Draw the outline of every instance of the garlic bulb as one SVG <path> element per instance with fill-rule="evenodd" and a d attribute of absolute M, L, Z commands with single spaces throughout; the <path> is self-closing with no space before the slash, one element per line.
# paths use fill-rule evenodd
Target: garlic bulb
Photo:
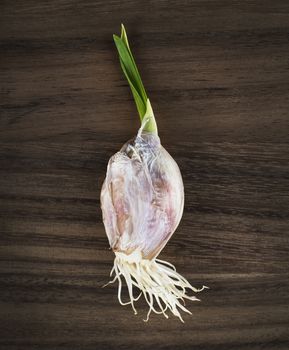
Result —
<path fill-rule="evenodd" d="M 142 121 L 141 126 L 136 137 L 124 144 L 120 151 L 111 157 L 108 164 L 106 177 L 101 190 L 101 205 L 103 216 L 103 220 L 110 245 L 115 254 L 115 259 L 111 274 L 116 276 L 108 283 L 119 282 L 118 297 L 122 305 L 131 304 L 133 309 L 137 314 L 134 303 L 143 294 L 149 306 L 147 321 L 151 312 L 162 313 L 167 318 L 167 309 L 182 320 L 180 310 L 190 313 L 183 304 L 184 299 L 199 300 L 194 296 L 188 296 L 187 289 L 197 293 L 207 287 L 196 289 L 183 277 L 177 273 L 173 265 L 157 258 L 159 254 L 175 231 L 182 217 L 184 205 L 184 190 L 182 178 L 178 165 L 161 144 L 151 104 L 147 97 L 129 47 L 124 27 L 122 27 L 122 38 L 115 37 L 120 56 L 122 67 L 131 87 Z M 123 303 L 121 294 L 123 279 L 128 287 L 129 301 Z M 134 292 L 134 286 L 141 292 L 136 298 Z"/>
<path fill-rule="evenodd" d="M 106 179 L 103 185 L 101 196 L 103 219 L 111 247 L 114 251 L 129 254 L 136 250 L 140 251 L 144 259 L 154 259 L 159 253 L 173 233 L 178 225 L 182 216 L 184 201 L 184 192 L 182 178 L 177 164 L 167 151 L 162 147 L 159 137 L 153 133 L 139 132 L 135 139 L 128 142 L 109 160 Z"/>

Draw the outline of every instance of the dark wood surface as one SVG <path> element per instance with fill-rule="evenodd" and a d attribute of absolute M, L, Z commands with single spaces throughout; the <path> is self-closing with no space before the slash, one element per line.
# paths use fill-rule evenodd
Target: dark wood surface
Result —
<path fill-rule="evenodd" d="M 289 102 L 289 1 L 91 1 L 25 1 L 0 1 L 0 83 L 1 91 L 0 146 L 0 349 L 143 349 L 251 349 L 289 349 Z M 119 33 L 120 22 L 125 23 L 143 79 L 154 108 L 163 144 L 178 162 L 183 175 L 186 196 L 184 216 L 178 229 L 161 254 L 195 285 L 207 284 L 211 289 L 201 294 L 202 302 L 188 305 L 194 315 L 185 317 L 185 325 L 172 317 L 168 320 L 153 314 L 148 324 L 143 322 L 147 307 L 143 301 L 138 302 L 139 316 L 134 316 L 130 307 L 120 306 L 117 300 L 117 285 L 100 288 L 108 279 L 113 260 L 101 219 L 99 196 L 109 157 L 136 133 L 139 122 L 129 89 L 122 75 L 112 37 L 112 33 Z"/>

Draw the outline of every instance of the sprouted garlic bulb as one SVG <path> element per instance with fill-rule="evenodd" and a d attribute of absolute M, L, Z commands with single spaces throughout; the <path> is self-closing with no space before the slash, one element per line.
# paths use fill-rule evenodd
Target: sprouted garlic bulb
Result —
<path fill-rule="evenodd" d="M 120 151 L 111 157 L 108 164 L 106 177 L 101 192 L 101 205 L 103 216 L 103 220 L 110 245 L 115 254 L 114 264 L 110 275 L 115 277 L 107 284 L 119 281 L 118 296 L 119 302 L 123 305 L 131 304 L 135 314 L 137 313 L 134 303 L 143 295 L 149 306 L 147 321 L 151 312 L 162 314 L 168 319 L 167 309 L 183 321 L 180 311 L 191 313 L 184 305 L 184 299 L 199 300 L 194 296 L 187 295 L 187 291 L 200 292 L 205 286 L 200 289 L 195 288 L 183 277 L 178 273 L 173 265 L 157 258 L 160 252 L 164 247 L 176 229 L 182 217 L 184 205 L 184 190 L 182 178 L 178 165 L 166 150 L 161 145 L 153 112 L 150 102 L 147 97 L 129 46 L 124 26 L 122 25 L 121 37 L 113 36 L 120 56 L 120 62 L 125 75 L 131 87 L 142 123 L 136 137 L 124 144 Z M 123 302 L 121 293 L 124 279 L 127 286 L 129 301 Z M 139 294 L 135 295 L 135 286 Z"/>

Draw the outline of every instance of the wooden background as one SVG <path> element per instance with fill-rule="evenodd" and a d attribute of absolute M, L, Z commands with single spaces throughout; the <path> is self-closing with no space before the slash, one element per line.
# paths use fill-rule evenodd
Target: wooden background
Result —
<path fill-rule="evenodd" d="M 0 151 L 0 349 L 12 349 L 84 349 L 211 349 L 274 349 L 289 349 L 289 113 L 289 1 L 260 1 L 147 1 L 93 0 L 3 1 L 0 5 L 0 86 L 1 90 Z M 174 318 L 166 319 L 153 314 L 149 323 L 142 322 L 148 308 L 143 301 L 138 302 L 139 316 L 134 316 L 130 307 L 120 306 L 117 300 L 117 285 L 101 289 L 107 279 L 113 260 L 102 223 L 99 196 L 109 157 L 137 132 L 139 121 L 129 89 L 122 75 L 112 37 L 112 33 L 119 33 L 120 22 L 124 22 L 150 98 L 154 108 L 163 144 L 178 162 L 183 175 L 186 196 L 184 216 L 177 231 L 160 256 L 175 264 L 178 270 L 196 286 L 209 285 L 211 289 L 202 293 L 202 302 L 188 305 L 194 314 L 185 316 L 185 325 Z"/>

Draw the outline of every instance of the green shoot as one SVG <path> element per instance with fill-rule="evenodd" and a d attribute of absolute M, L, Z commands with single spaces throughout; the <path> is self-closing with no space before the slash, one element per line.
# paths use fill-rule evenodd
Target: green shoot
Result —
<path fill-rule="evenodd" d="M 121 28 L 121 36 L 113 35 L 113 38 L 117 48 L 119 54 L 120 62 L 121 67 L 131 89 L 136 105 L 140 118 L 141 122 L 145 122 L 143 130 L 145 131 L 157 133 L 157 127 L 152 109 L 148 98 L 143 84 L 137 67 L 130 48 L 126 32 L 124 25 L 122 23 Z"/>

